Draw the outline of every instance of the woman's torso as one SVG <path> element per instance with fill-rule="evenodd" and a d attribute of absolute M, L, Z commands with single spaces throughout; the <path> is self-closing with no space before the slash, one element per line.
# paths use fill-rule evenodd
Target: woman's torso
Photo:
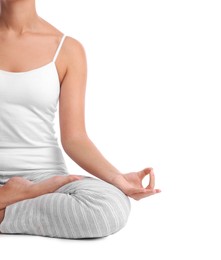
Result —
<path fill-rule="evenodd" d="M 4 184 L 8 179 L 14 176 L 21 176 L 33 180 L 43 175 L 46 176 L 61 174 L 67 174 L 67 168 L 64 160 L 63 155 L 58 143 L 54 126 L 54 120 L 59 99 L 60 89 L 60 85 L 64 72 L 64 67 L 58 70 L 57 58 L 66 36 L 59 35 L 55 36 L 45 35 L 40 42 L 38 36 L 29 37 L 25 40 L 18 39 L 18 44 L 8 42 L 8 49 L 4 41 L 1 37 L 0 46 L 0 144 L 0 184 Z M 14 45 L 17 50 L 12 51 Z M 34 44 L 34 38 L 37 40 Z"/>

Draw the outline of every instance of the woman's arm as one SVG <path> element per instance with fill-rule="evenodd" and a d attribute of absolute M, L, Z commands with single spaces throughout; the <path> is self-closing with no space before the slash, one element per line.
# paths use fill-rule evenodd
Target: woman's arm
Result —
<path fill-rule="evenodd" d="M 89 138 L 86 134 L 85 136 L 80 136 L 69 141 L 64 147 L 65 152 L 68 154 L 71 159 L 72 159 L 80 166 L 88 172 L 97 177 L 101 179 L 110 183 L 113 183 L 114 178 L 120 174 L 122 173 L 112 165 L 101 153 L 95 145 Z"/>
<path fill-rule="evenodd" d="M 59 114 L 60 124 L 61 142 L 64 150 L 71 159 L 88 172 L 97 177 L 116 186 L 120 189 L 127 195 L 137 200 L 160 192 L 159 188 L 154 190 L 154 174 L 152 168 L 146 168 L 138 172 L 133 172 L 126 174 L 122 173 L 106 159 L 87 135 L 85 124 L 85 95 L 86 91 L 87 69 L 86 55 L 83 47 L 80 42 L 68 36 L 65 43 L 63 58 L 66 61 L 67 67 L 66 73 L 62 81 L 61 86 L 59 106 Z M 142 180 L 146 175 L 150 175 L 150 183 L 145 189 L 142 185 Z"/>
<path fill-rule="evenodd" d="M 59 188 L 68 183 L 78 180 L 79 180 L 83 177 L 72 175 L 65 175 L 63 176 L 54 176 L 45 180 L 35 183 L 24 178 L 20 177 L 14 177 L 10 178 L 6 184 L 1 187 L 0 188 L 0 225 L 2 221 L 3 221 L 6 207 L 10 205 L 20 201 L 37 197 L 45 194 L 54 192 L 55 191 Z"/>
<path fill-rule="evenodd" d="M 37 197 L 45 194 L 54 192 L 55 191 L 59 188 L 68 183 L 78 180 L 79 180 L 83 177 L 72 175 L 66 175 L 62 176 L 54 176 L 36 183 L 33 182 L 26 179 L 22 177 L 14 177 L 10 178 L 6 184 L 1 187 L 0 188 L 0 210 L 4 209 L 8 206 L 15 203 L 20 201 Z"/>
<path fill-rule="evenodd" d="M 87 75 L 87 64 L 85 52 L 83 46 L 76 40 L 70 37 L 67 37 L 64 53 L 65 57 L 64 58 L 67 62 L 67 71 L 61 85 L 61 88 L 59 104 L 59 111 L 61 135 L 61 142 L 65 152 L 80 166 L 88 172 L 97 177 L 111 183 L 113 178 L 121 172 L 113 166 L 101 153 L 90 139 L 87 134 L 85 126 L 85 98 Z"/>

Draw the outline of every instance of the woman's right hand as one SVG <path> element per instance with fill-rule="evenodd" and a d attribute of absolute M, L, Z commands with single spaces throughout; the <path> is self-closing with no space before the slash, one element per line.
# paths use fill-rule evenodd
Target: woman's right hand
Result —
<path fill-rule="evenodd" d="M 27 199 L 34 198 L 44 194 L 51 193 L 55 191 L 62 186 L 66 184 L 83 178 L 83 177 L 78 176 L 74 175 L 66 175 L 62 176 L 54 176 L 45 180 L 35 183 L 31 181 L 25 179 L 21 177 L 13 177 L 10 179 L 8 181 L 4 186 L 0 188 L 0 210 L 4 209 L 8 206 L 19 201 L 21 201 Z"/>

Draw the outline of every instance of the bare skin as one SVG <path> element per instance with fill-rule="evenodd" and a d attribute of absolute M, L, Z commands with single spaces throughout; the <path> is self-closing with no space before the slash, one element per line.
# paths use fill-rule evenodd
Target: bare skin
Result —
<path fill-rule="evenodd" d="M 14 203 L 24 200 L 37 197 L 45 194 L 54 192 L 56 190 L 67 183 L 82 179 L 83 176 L 70 175 L 66 176 L 55 176 L 40 182 L 34 183 L 21 177 L 14 177 L 9 180 L 3 187 L 0 187 L 0 224 L 4 218 L 5 210 L 6 207 Z M 123 178 L 119 175 L 116 180 L 113 180 L 118 188 L 122 190 L 125 194 L 131 197 L 136 200 L 140 200 L 141 199 L 155 194 L 161 191 L 158 189 L 154 189 L 155 184 L 155 180 L 154 173 L 152 168 L 145 168 L 144 170 L 137 172 L 132 172 L 124 175 Z M 142 180 L 149 174 L 149 185 L 145 188 L 142 184 Z M 118 179 L 121 178 L 121 180 Z"/>
<path fill-rule="evenodd" d="M 155 179 L 153 169 L 150 167 L 136 172 L 122 173 L 109 162 L 101 153 L 88 136 L 85 125 L 85 99 L 87 72 L 87 67 L 86 56 L 84 48 L 80 42 L 73 38 L 68 36 L 64 42 L 62 48 L 56 61 L 56 65 L 61 87 L 59 99 L 59 117 L 61 137 L 61 142 L 64 150 L 68 156 L 86 171 L 99 178 L 114 185 L 120 189 L 127 195 L 136 200 L 139 200 L 161 192 L 161 189 L 155 189 Z M 63 33 L 36 14 L 35 0 L 0 0 L 1 9 L 0 16 L 0 70 L 12 72 L 23 72 L 35 69 L 47 64 L 52 61 L 57 48 Z M 7 206 L 11 204 L 22 200 L 39 196 L 47 193 L 52 192 L 65 183 L 70 181 L 69 177 L 58 176 L 57 179 L 53 177 L 44 182 L 38 184 L 34 184 L 20 177 L 8 181 L 4 186 L 0 188 L 0 223 L 4 217 L 4 211 Z M 142 180 L 147 174 L 151 178 L 148 187 L 142 187 Z M 71 176 L 72 180 L 77 180 L 75 176 Z"/>
<path fill-rule="evenodd" d="M 9 180 L 4 186 L 0 187 L 0 223 L 1 223 L 4 217 L 5 212 L 5 208 L 10 205 L 20 201 L 37 197 L 45 194 L 54 192 L 55 191 L 62 186 L 68 183 L 78 180 L 82 179 L 84 177 L 73 175 L 69 175 L 65 176 L 54 176 L 52 177 L 37 183 L 32 182 L 21 177 L 14 177 L 10 179 Z"/>

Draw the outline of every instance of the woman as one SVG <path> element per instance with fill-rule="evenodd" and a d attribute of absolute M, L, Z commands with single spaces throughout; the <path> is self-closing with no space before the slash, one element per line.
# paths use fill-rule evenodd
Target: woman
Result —
<path fill-rule="evenodd" d="M 85 129 L 84 112 L 87 69 L 84 49 L 80 42 L 73 38 L 64 34 L 36 14 L 35 0 L 0 0 L 1 11 L 0 16 L 0 224 L 0 233 L 10 233 L 69 238 L 82 238 L 105 237 L 118 231 L 126 224 L 131 207 L 129 197 L 138 200 L 160 192 L 159 188 L 154 190 L 154 175 L 152 167 L 136 172 L 122 173 L 109 162 L 104 157 L 89 138 Z M 60 148 L 54 135 L 53 121 L 59 99 L 59 111 L 61 142 L 65 152 L 79 165 L 95 177 L 72 175 L 68 173 Z M 142 185 L 142 180 L 146 175 L 150 175 L 150 183 L 145 189 Z"/>

